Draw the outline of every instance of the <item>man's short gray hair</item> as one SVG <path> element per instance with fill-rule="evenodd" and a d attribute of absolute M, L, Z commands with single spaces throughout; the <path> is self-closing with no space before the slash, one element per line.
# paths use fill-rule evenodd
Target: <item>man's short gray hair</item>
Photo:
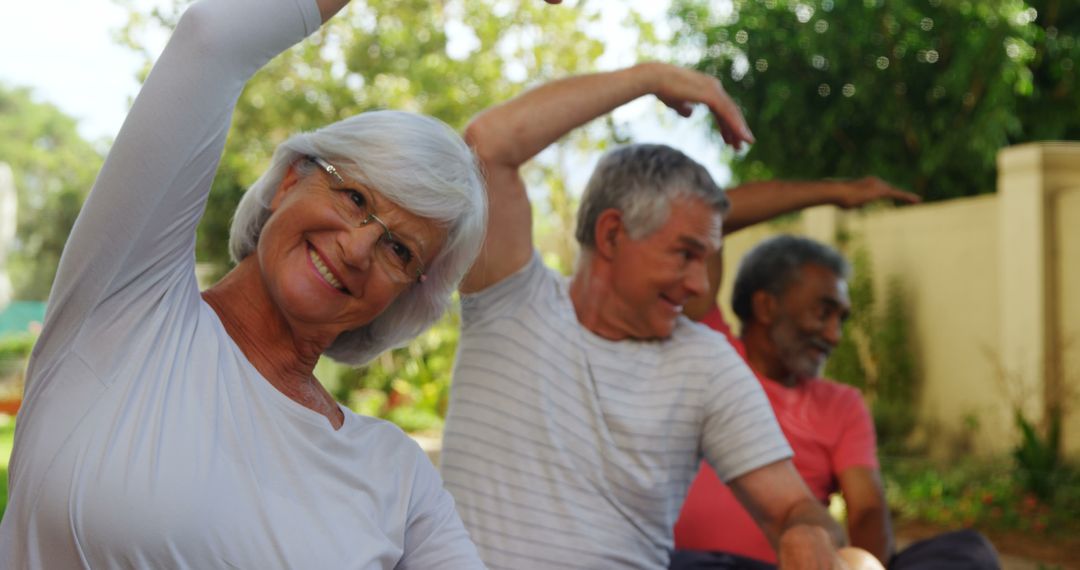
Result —
<path fill-rule="evenodd" d="M 383 312 L 368 324 L 340 335 L 325 353 L 338 361 L 353 364 L 366 363 L 385 350 L 405 344 L 434 323 L 448 308 L 451 295 L 479 253 L 486 226 L 486 196 L 476 158 L 458 134 L 441 122 L 430 117 L 398 111 L 376 111 L 353 116 L 310 133 L 295 135 L 277 147 L 268 170 L 249 188 L 239 203 L 231 228 L 230 255 L 236 262 L 254 253 L 262 229 L 270 215 L 269 206 L 290 165 L 308 163 L 304 158 L 315 155 L 335 165 L 345 177 L 375 189 L 395 204 L 419 216 L 431 219 L 447 231 L 447 240 L 427 270 L 425 282 L 412 285 Z"/>
<path fill-rule="evenodd" d="M 642 239 L 658 229 L 669 219 L 671 201 L 677 198 L 698 197 L 720 214 L 726 213 L 729 203 L 725 193 L 715 182 L 704 167 L 683 153 L 666 145 L 652 144 L 636 144 L 615 149 L 601 158 L 585 189 L 580 206 L 575 236 L 582 249 L 595 249 L 595 227 L 601 212 L 612 208 L 622 212 L 623 223 L 632 239 Z"/>
<path fill-rule="evenodd" d="M 848 279 L 850 271 L 849 264 L 838 251 L 824 244 L 805 237 L 790 235 L 779 235 L 761 242 L 747 253 L 741 261 L 735 281 L 732 299 L 732 308 L 744 326 L 753 321 L 752 297 L 755 292 L 762 290 L 778 297 L 785 293 L 805 264 L 813 264 L 825 267 L 843 279 Z"/>

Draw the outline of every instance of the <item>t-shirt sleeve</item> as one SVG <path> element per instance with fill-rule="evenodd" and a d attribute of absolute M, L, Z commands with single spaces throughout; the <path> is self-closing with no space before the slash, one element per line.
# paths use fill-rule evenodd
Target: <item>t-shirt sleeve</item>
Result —
<path fill-rule="evenodd" d="M 836 417 L 844 418 L 831 458 L 833 473 L 839 473 L 851 467 L 866 467 L 875 469 L 879 466 L 876 447 L 876 435 L 871 415 L 865 402 L 860 393 L 853 388 L 845 387 L 844 397 L 840 400 L 841 409 L 837 411 Z"/>
<path fill-rule="evenodd" d="M 777 422 L 764 390 L 748 366 L 728 343 L 717 342 L 716 372 L 707 386 L 702 437 L 702 450 L 706 460 L 725 483 L 752 470 L 792 456 L 792 452 Z"/>
<path fill-rule="evenodd" d="M 458 514 L 452 497 L 444 488 L 440 477 L 431 462 L 424 456 L 417 460 L 417 470 L 409 503 L 409 510 L 404 543 L 404 553 L 396 568 L 403 570 L 452 569 L 484 569 L 483 564 Z"/>
<path fill-rule="evenodd" d="M 536 296 L 545 290 L 553 292 L 557 286 L 558 277 L 544 265 L 538 252 L 534 250 L 532 257 L 521 269 L 500 281 L 478 292 L 465 295 L 461 298 L 462 327 L 467 328 L 494 317 L 505 314 L 531 302 Z"/>
<path fill-rule="evenodd" d="M 35 353 L 57 352 L 69 346 L 90 314 L 106 300 L 122 311 L 125 295 L 162 295 L 165 289 L 182 279 L 193 285 L 195 235 L 221 155 L 234 106 L 247 80 L 270 59 L 316 30 L 322 20 L 315 0 L 202 0 L 186 9 L 168 43 L 142 87 L 100 171 L 67 241 L 50 298 L 44 331 Z"/>

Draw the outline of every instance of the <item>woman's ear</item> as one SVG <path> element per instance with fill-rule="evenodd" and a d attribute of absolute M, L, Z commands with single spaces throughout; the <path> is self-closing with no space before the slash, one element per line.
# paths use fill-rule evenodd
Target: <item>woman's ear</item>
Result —
<path fill-rule="evenodd" d="M 269 210 L 272 212 L 276 210 L 285 196 L 299 181 L 301 177 L 295 162 L 288 167 L 286 172 L 278 186 L 269 206 Z"/>
<path fill-rule="evenodd" d="M 602 258 L 610 260 L 614 257 L 616 247 L 623 231 L 622 214 L 618 209 L 610 208 L 601 212 L 596 222 L 594 229 L 595 253 Z"/>

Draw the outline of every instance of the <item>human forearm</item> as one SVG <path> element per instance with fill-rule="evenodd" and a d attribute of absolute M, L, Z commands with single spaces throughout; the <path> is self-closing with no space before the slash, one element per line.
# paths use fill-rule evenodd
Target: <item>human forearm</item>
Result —
<path fill-rule="evenodd" d="M 532 89 L 511 100 L 488 109 L 473 118 L 466 130 L 466 138 L 485 162 L 516 168 L 574 129 L 624 104 L 650 92 L 650 85 L 655 79 L 647 63 L 612 72 L 575 76 L 547 83 Z"/>
<path fill-rule="evenodd" d="M 848 545 L 847 537 L 839 524 L 832 518 L 824 507 L 811 497 L 807 497 L 793 505 L 779 525 L 779 540 L 783 541 L 784 535 L 794 529 L 801 527 L 816 527 L 825 531 L 833 546 L 837 548 Z"/>
<path fill-rule="evenodd" d="M 838 550 L 846 546 L 846 538 L 839 526 L 832 520 L 825 509 L 810 496 L 794 505 L 781 522 L 774 544 L 777 554 L 779 568 L 783 570 L 830 568 L 838 568 Z"/>
<path fill-rule="evenodd" d="M 742 228 L 762 222 L 783 214 L 814 206 L 830 204 L 843 208 L 853 208 L 860 207 L 875 201 L 890 199 L 906 203 L 914 203 L 920 200 L 918 196 L 898 189 L 875 177 L 865 177 L 855 180 L 783 181 L 776 180 L 747 183 L 727 191 L 732 205 L 724 222 L 724 233 L 728 234 Z"/>
<path fill-rule="evenodd" d="M 728 190 L 727 194 L 732 205 L 724 221 L 723 232 L 727 234 L 781 215 L 814 206 L 833 203 L 838 194 L 838 182 L 828 180 L 808 182 L 774 180 L 747 183 Z"/>
<path fill-rule="evenodd" d="M 864 549 L 872 554 L 883 563 L 887 562 L 892 553 L 892 535 L 888 512 L 878 507 L 877 509 L 867 509 L 856 512 L 849 511 L 847 527 L 851 545 Z"/>
<path fill-rule="evenodd" d="M 879 470 L 875 467 L 865 466 L 854 466 L 843 469 L 836 474 L 841 492 L 847 507 L 847 524 L 849 537 L 853 545 L 868 551 L 884 563 L 892 553 L 892 537 L 890 517 Z M 873 428 L 868 411 L 860 398 L 858 405 L 859 413 L 848 424 L 847 437 L 848 441 L 873 437 Z M 873 447 L 871 443 L 867 449 L 873 454 Z"/>
<path fill-rule="evenodd" d="M 814 567 L 812 561 L 827 561 L 835 559 L 837 547 L 846 545 L 846 538 L 843 531 L 811 493 L 789 460 L 783 460 L 765 466 L 733 479 L 728 486 L 754 519 L 780 557 L 781 567 L 786 564 L 793 568 Z"/>
<path fill-rule="evenodd" d="M 466 137 L 486 162 L 518 167 L 570 131 L 639 97 L 652 94 L 684 116 L 688 115 L 693 104 L 702 103 L 709 107 L 716 118 L 729 143 L 737 146 L 753 139 L 740 112 L 715 78 L 668 64 L 647 62 L 617 71 L 576 76 L 541 85 L 505 103 L 486 110 L 473 119 L 466 131 Z"/>

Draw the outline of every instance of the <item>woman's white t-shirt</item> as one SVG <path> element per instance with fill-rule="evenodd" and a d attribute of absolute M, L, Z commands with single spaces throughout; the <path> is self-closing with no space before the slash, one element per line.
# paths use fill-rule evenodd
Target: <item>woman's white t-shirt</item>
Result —
<path fill-rule="evenodd" d="M 477 568 L 482 566 L 437 472 L 415 443 L 393 425 L 344 410 L 344 426 L 335 431 L 324 417 L 283 396 L 262 377 L 227 334 L 215 312 L 201 300 L 194 272 L 195 231 L 221 154 L 234 105 L 246 80 L 271 58 L 317 29 L 321 19 L 315 0 L 206 0 L 190 7 L 140 93 L 108 157 L 65 248 L 42 334 L 32 356 L 10 469 L 9 504 L 0 528 L 0 568 Z"/>

